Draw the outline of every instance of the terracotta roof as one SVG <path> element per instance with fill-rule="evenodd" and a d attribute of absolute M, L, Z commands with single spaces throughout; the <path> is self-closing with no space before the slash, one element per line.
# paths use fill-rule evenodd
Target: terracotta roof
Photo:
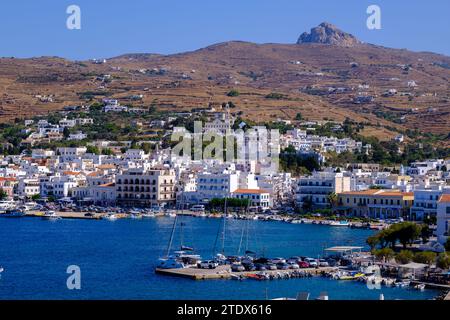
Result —
<path fill-rule="evenodd" d="M 343 192 L 339 194 L 348 195 L 359 195 L 363 196 L 365 195 L 370 196 L 368 195 L 381 196 L 414 196 L 414 192 L 402 192 L 395 190 L 374 189 L 367 189 L 369 190 L 357 191 Z"/>
<path fill-rule="evenodd" d="M 269 193 L 268 191 L 261 189 L 237 189 L 231 193 L 233 193 L 253 194 L 256 194 Z"/>
<path fill-rule="evenodd" d="M 366 189 L 368 190 L 357 191 L 353 191 L 343 192 L 339 194 L 348 195 L 373 195 L 378 193 L 382 191 L 383 190 L 377 189 Z"/>
<path fill-rule="evenodd" d="M 96 172 L 92 172 L 87 175 L 87 176 L 92 177 L 98 176 L 102 174 L 102 172 L 100 171 L 94 171 Z"/>
<path fill-rule="evenodd" d="M 12 177 L 0 177 L 0 181 L 17 181 L 17 179 Z"/>
<path fill-rule="evenodd" d="M 444 202 L 446 203 L 450 202 L 450 194 L 443 194 L 439 200 L 439 202 Z"/>
<path fill-rule="evenodd" d="M 66 175 L 78 175 L 82 174 L 80 172 L 68 171 L 63 171 L 63 174 Z"/>
<path fill-rule="evenodd" d="M 113 182 L 109 182 L 111 183 L 107 183 L 99 185 L 99 187 L 110 187 L 115 186 L 115 183 Z"/>
<path fill-rule="evenodd" d="M 96 168 L 101 169 L 113 169 L 117 167 L 113 164 L 102 164 L 104 165 L 100 165 Z"/>

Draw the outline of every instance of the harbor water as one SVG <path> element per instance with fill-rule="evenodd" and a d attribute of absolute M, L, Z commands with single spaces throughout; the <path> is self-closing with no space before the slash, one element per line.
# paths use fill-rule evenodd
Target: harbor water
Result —
<path fill-rule="evenodd" d="M 38 218 L 0 219 L 0 264 L 5 270 L 0 277 L 0 299 L 197 299 L 261 299 L 283 297 L 295 297 L 299 291 L 310 292 L 312 299 L 324 291 L 328 292 L 330 300 L 345 299 L 378 299 L 382 292 L 386 299 L 431 299 L 440 292 L 432 290 L 417 291 L 413 289 L 395 288 L 368 289 L 364 283 L 349 281 L 339 281 L 321 277 L 265 281 L 206 280 L 198 281 L 155 274 L 154 269 L 158 258 L 166 253 L 174 218 L 161 217 L 145 219 L 121 219 L 114 221 L 99 220 L 65 219 L 50 221 Z M 243 254 L 247 250 L 270 257 L 309 256 L 315 258 L 323 254 L 323 248 L 337 245 L 364 246 L 366 238 L 374 232 L 369 230 L 306 224 L 292 224 L 281 222 L 225 219 L 225 230 L 222 219 L 183 217 L 175 232 L 172 248 L 177 249 L 183 244 L 194 248 L 204 258 L 211 258 L 213 252 L 225 251 L 227 255 Z M 67 268 L 72 265 L 80 266 L 81 274 L 81 290 L 68 290 L 66 283 L 68 277 Z"/>

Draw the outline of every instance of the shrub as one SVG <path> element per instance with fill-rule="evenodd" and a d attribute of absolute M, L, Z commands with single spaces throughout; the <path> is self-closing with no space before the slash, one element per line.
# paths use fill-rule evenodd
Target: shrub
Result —
<path fill-rule="evenodd" d="M 383 248 L 375 251 L 375 255 L 378 260 L 383 260 L 384 258 L 387 262 L 388 261 L 393 258 L 395 254 L 393 250 L 390 248 Z"/>
<path fill-rule="evenodd" d="M 414 253 L 408 250 L 402 250 L 396 255 L 395 259 L 398 263 L 402 264 L 406 264 L 412 261 L 414 257 Z"/>
<path fill-rule="evenodd" d="M 450 267 L 450 255 L 447 253 L 440 253 L 437 260 L 437 267 L 441 268 L 442 269 L 449 269 Z"/>
<path fill-rule="evenodd" d="M 419 263 L 429 264 L 430 265 L 434 263 L 436 259 L 436 253 L 429 251 L 425 251 L 423 252 L 419 252 L 414 255 L 414 257 L 413 261 Z"/>
<path fill-rule="evenodd" d="M 240 95 L 239 91 L 238 91 L 234 89 L 230 90 L 227 94 L 227 96 L 232 97 L 236 97 Z"/>

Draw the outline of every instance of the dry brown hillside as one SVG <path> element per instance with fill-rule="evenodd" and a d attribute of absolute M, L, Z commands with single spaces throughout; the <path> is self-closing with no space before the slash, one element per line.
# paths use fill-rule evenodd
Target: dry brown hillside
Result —
<path fill-rule="evenodd" d="M 95 64 L 89 61 L 75 62 L 53 57 L 25 59 L 0 58 L 0 118 L 4 120 L 57 110 L 67 105 L 87 103 L 89 98 L 116 97 L 126 103 L 131 95 L 144 94 L 144 100 L 134 105 L 148 105 L 152 103 L 162 109 L 189 109 L 232 100 L 245 117 L 260 120 L 291 119 L 299 112 L 306 118 L 318 120 L 329 119 L 341 121 L 348 117 L 358 121 L 404 129 L 418 129 L 425 132 L 448 133 L 450 126 L 450 57 L 431 53 L 393 49 L 367 44 L 344 46 L 313 43 L 291 44 L 257 44 L 245 42 L 225 42 L 191 52 L 171 55 L 141 54 L 129 54 L 109 59 L 105 64 Z M 46 96 L 53 95 L 52 102 L 41 102 L 37 95 Z M 238 96 L 229 98 L 226 94 L 233 89 L 239 92 Z M 104 74 L 111 76 L 111 80 L 101 81 Z M 363 103 L 355 104 L 355 99 L 359 99 Z M 363 100 L 368 96 L 374 99 Z"/>

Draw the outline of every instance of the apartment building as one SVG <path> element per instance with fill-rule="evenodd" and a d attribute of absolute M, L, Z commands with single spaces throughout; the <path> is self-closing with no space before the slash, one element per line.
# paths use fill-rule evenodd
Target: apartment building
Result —
<path fill-rule="evenodd" d="M 130 169 L 120 174 L 116 175 L 115 182 L 117 201 L 120 204 L 131 206 L 139 206 L 158 205 L 163 206 L 173 204 L 176 198 L 175 191 L 175 172 L 173 169 L 159 168 L 146 169 L 140 168 Z"/>
<path fill-rule="evenodd" d="M 330 194 L 335 193 L 335 194 L 343 192 L 350 191 L 350 177 L 344 176 L 344 174 L 340 172 L 314 172 L 311 176 L 301 177 L 298 181 L 296 193 L 296 202 L 299 207 L 303 207 L 306 202 L 310 202 L 313 207 L 328 207 L 329 203 L 328 198 Z"/>

